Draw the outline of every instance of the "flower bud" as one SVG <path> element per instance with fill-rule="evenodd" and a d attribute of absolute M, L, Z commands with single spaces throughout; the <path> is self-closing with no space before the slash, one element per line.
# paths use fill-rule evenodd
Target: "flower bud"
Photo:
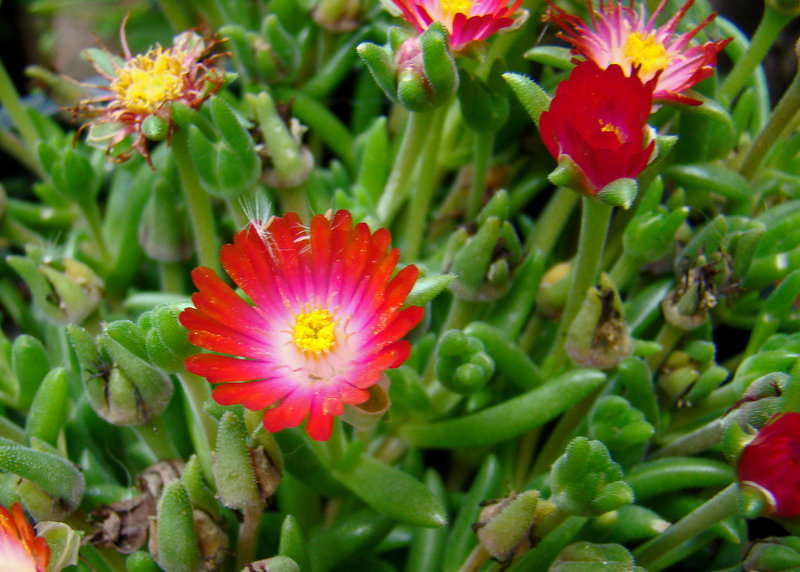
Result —
<path fill-rule="evenodd" d="M 138 320 L 138 325 L 144 333 L 145 343 L 147 355 L 151 363 L 167 373 L 175 373 L 184 371 L 184 362 L 186 358 L 196 352 L 196 348 L 189 343 L 187 330 L 179 321 L 178 316 L 185 306 L 181 304 L 167 304 L 156 307 L 152 311 L 143 313 Z"/>
<path fill-rule="evenodd" d="M 481 510 L 478 523 L 472 524 L 481 544 L 492 558 L 500 562 L 509 562 L 518 552 L 522 552 L 530 547 L 531 530 L 543 516 L 539 506 L 539 490 L 529 490 L 519 494 L 513 492 L 507 497 L 486 506 Z M 546 508 L 547 503 L 545 500 L 542 504 L 546 513 L 551 512 Z"/>
<path fill-rule="evenodd" d="M 575 318 L 568 329 L 566 347 L 569 356 L 579 366 L 603 369 L 612 369 L 633 353 L 634 345 L 626 324 L 621 300 L 615 286 L 604 272 L 599 278 L 599 288 L 590 287 Z"/>
<path fill-rule="evenodd" d="M 103 296 L 103 281 L 86 265 L 70 258 L 64 258 L 57 260 L 46 257 L 37 247 L 27 246 L 25 257 L 9 255 L 6 259 L 10 266 L 20 274 L 30 289 L 36 303 L 50 321 L 57 325 L 65 325 L 82 322 L 88 315 L 98 307 Z"/>
<path fill-rule="evenodd" d="M 577 437 L 570 442 L 565 453 L 553 464 L 550 477 L 552 493 L 551 500 L 563 511 L 571 515 L 586 516 L 596 516 L 632 503 L 635 495 L 629 485 L 622 480 L 623 473 L 621 467 L 611 459 L 608 449 L 600 441 L 589 440 L 584 437 Z"/>
<path fill-rule="evenodd" d="M 573 265 L 569 262 L 559 262 L 545 272 L 540 283 L 537 298 L 537 303 L 540 310 L 547 316 L 554 319 L 558 318 L 561 314 L 565 306 L 573 276 Z"/>
<path fill-rule="evenodd" d="M 468 336 L 459 330 L 450 330 L 443 335 L 439 344 L 435 366 L 435 371 L 437 378 L 445 387 L 457 393 L 468 395 L 480 389 L 494 375 L 495 365 L 491 357 L 486 353 L 484 344 L 479 338 Z"/>
<path fill-rule="evenodd" d="M 448 47 L 446 30 L 438 23 L 434 23 L 418 37 L 410 37 L 397 46 L 398 34 L 390 34 L 390 44 L 382 47 L 369 43 L 363 43 L 358 46 L 357 51 L 379 85 L 390 99 L 400 103 L 410 110 L 418 112 L 432 109 L 449 100 L 456 92 L 459 82 L 458 70 Z"/>
<path fill-rule="evenodd" d="M 76 352 L 81 368 L 82 376 L 89 400 L 96 413 L 107 422 L 117 425 L 135 425 L 145 423 L 152 417 L 160 414 L 168 405 L 172 392 L 172 383 L 166 375 L 149 363 L 143 334 L 136 324 L 125 320 L 105 324 L 105 330 L 97 339 L 97 345 L 88 332 L 77 326 L 71 326 L 68 331 L 71 343 Z"/>
<path fill-rule="evenodd" d="M 589 415 L 589 436 L 605 444 L 618 461 L 627 460 L 626 466 L 639 461 L 644 452 L 646 445 L 655 433 L 655 428 L 645 420 L 644 414 L 637 409 L 633 408 L 627 400 L 619 396 L 610 396 L 602 396 L 596 403 Z"/>

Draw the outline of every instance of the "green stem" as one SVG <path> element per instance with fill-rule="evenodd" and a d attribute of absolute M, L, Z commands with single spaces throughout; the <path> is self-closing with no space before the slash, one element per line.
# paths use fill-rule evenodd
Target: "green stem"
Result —
<path fill-rule="evenodd" d="M 175 262 L 159 262 L 159 269 L 160 285 L 163 292 L 180 294 L 184 292 L 184 285 L 183 264 Z"/>
<path fill-rule="evenodd" d="M 10 216 L 5 215 L 0 222 L 0 236 L 8 240 L 13 244 L 23 249 L 25 244 L 30 243 L 38 245 L 44 245 L 49 246 L 49 242 L 32 230 Z"/>
<path fill-rule="evenodd" d="M 488 133 L 474 132 L 472 180 L 471 181 L 467 212 L 467 220 L 472 221 L 476 218 L 482 207 L 484 200 L 486 177 L 491 159 L 495 135 L 494 131 Z"/>
<path fill-rule="evenodd" d="M 158 460 L 167 460 L 181 458 L 160 416 L 156 416 L 151 418 L 149 423 L 139 425 L 135 425 L 131 427 L 145 443 Z"/>
<path fill-rule="evenodd" d="M 111 263 L 111 258 L 102 229 L 102 220 L 97 202 L 94 200 L 79 201 L 79 207 L 85 218 L 89 228 L 90 233 L 98 248 L 102 261 L 106 264 Z"/>
<path fill-rule="evenodd" d="M 401 251 L 405 261 L 413 261 L 418 258 L 421 245 L 426 232 L 426 217 L 430 211 L 430 204 L 435 190 L 435 185 L 442 130 L 446 114 L 446 106 L 442 106 L 434 110 L 429 126 L 429 132 L 418 167 L 416 178 L 418 183 L 411 200 L 405 234 L 404 247 Z"/>
<path fill-rule="evenodd" d="M 483 545 L 479 542 L 468 555 L 458 572 L 477 572 L 490 557 L 489 553 L 484 549 Z"/>
<path fill-rule="evenodd" d="M 737 514 L 739 503 L 739 489 L 737 483 L 733 483 L 715 496 L 666 530 L 662 534 L 633 551 L 637 564 L 646 568 L 659 558 L 722 520 Z"/>
<path fill-rule="evenodd" d="M 567 443 L 572 437 L 579 425 L 587 416 L 603 388 L 601 386 L 572 407 L 561 417 L 539 453 L 529 476 L 529 480 L 550 470 L 551 465 L 563 454 Z"/>
<path fill-rule="evenodd" d="M 213 478 L 212 462 L 212 451 L 216 448 L 217 426 L 213 418 L 206 413 L 204 405 L 211 395 L 210 384 L 204 379 L 196 375 L 183 371 L 176 374 L 184 394 L 189 403 L 194 421 L 202 430 L 203 436 L 194 446 L 205 475 Z"/>
<path fill-rule="evenodd" d="M 656 372 L 666 357 L 673 349 L 685 332 L 682 330 L 668 323 L 664 323 L 655 340 L 663 348 L 658 352 L 647 357 L 647 364 L 652 372 Z"/>
<path fill-rule="evenodd" d="M 564 229 L 578 198 L 578 194 L 566 187 L 559 187 L 549 201 L 540 216 L 539 221 L 525 249 L 535 252 L 541 252 L 547 257 Z"/>
<path fill-rule="evenodd" d="M 28 149 L 21 139 L 11 132 L 4 129 L 0 129 L 0 149 L 17 159 L 20 163 L 33 172 L 42 179 L 46 179 L 48 175 L 43 169 L 39 163 L 36 155 Z"/>
<path fill-rule="evenodd" d="M 305 193 L 305 187 L 301 185 L 296 187 L 279 189 L 277 193 L 280 198 L 282 210 L 284 214 L 288 212 L 296 212 L 302 221 L 307 222 L 310 220 L 309 208 Z"/>
<path fill-rule="evenodd" d="M 552 358 L 548 369 L 551 374 L 560 372 L 567 357 L 565 347 L 566 339 L 569 326 L 577 314 L 588 289 L 594 284 L 600 265 L 613 207 L 600 202 L 588 197 L 584 197 L 579 244 L 574 276 L 563 315 L 555 341 L 555 345 L 551 353 Z M 548 225 L 553 221 L 545 220 Z"/>
<path fill-rule="evenodd" d="M 622 255 L 618 258 L 609 272 L 609 277 L 619 290 L 626 290 L 628 285 L 636 276 L 639 271 L 640 265 L 638 261 L 632 256 L 623 251 Z"/>
<path fill-rule="evenodd" d="M 766 2 L 763 16 L 746 52 L 739 59 L 720 87 L 719 92 L 720 98 L 731 100 L 735 97 L 751 77 L 777 39 L 781 31 L 792 19 L 781 13 L 770 6 L 769 2 Z"/>
<path fill-rule="evenodd" d="M 429 129 L 430 124 L 431 112 L 411 112 L 403 136 L 401 145 L 376 210 L 377 217 L 383 225 L 388 225 L 391 221 L 407 195 L 410 187 L 409 182 Z"/>
<path fill-rule="evenodd" d="M 36 157 L 36 149 L 39 138 L 38 133 L 34 124 L 23 105 L 20 97 L 2 61 L 0 61 L 0 102 L 7 111 L 17 130 L 21 136 L 31 154 Z"/>
<path fill-rule="evenodd" d="M 173 135 L 172 142 L 172 150 L 181 180 L 183 190 L 189 213 L 194 236 L 195 247 L 200 264 L 209 268 L 221 275 L 221 269 L 218 256 L 219 246 L 214 221 L 210 197 L 202 188 L 198 177 L 192 164 L 188 148 L 188 140 L 185 130 L 177 129 Z"/>
<path fill-rule="evenodd" d="M 800 72 L 796 73 L 792 82 L 775 108 L 769 120 L 750 147 L 740 167 L 739 171 L 746 179 L 751 180 L 768 152 L 787 130 L 797 113 L 800 106 Z"/>
<path fill-rule="evenodd" d="M 253 559 L 255 552 L 256 542 L 258 538 L 258 531 L 263 511 L 261 507 L 254 508 L 250 507 L 244 510 L 243 519 L 239 531 L 236 554 L 236 570 L 244 570 Z"/>

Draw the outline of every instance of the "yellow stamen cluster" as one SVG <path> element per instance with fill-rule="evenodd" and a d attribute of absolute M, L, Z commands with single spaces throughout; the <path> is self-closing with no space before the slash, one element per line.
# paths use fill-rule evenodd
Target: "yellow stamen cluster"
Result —
<path fill-rule="evenodd" d="M 335 325 L 332 315 L 327 310 L 321 309 L 299 314 L 295 316 L 295 324 L 293 333 L 294 341 L 299 349 L 316 354 L 329 350 L 336 343 L 336 338 L 334 329 Z"/>
<path fill-rule="evenodd" d="M 180 58 L 172 53 L 161 48 L 157 48 L 144 55 L 139 55 L 127 62 L 124 67 L 120 69 L 116 78 L 111 84 L 111 89 L 117 96 L 122 105 L 132 111 L 139 113 L 154 113 L 166 103 L 179 99 L 183 94 L 184 75 L 186 71 Z"/>
<path fill-rule="evenodd" d="M 471 0 L 441 0 L 442 11 L 443 15 L 451 19 L 455 14 L 462 13 L 469 18 L 473 2 Z"/>
<path fill-rule="evenodd" d="M 602 132 L 612 132 L 617 138 L 620 143 L 624 142 L 622 134 L 618 126 L 617 126 L 612 123 L 603 121 L 602 119 L 598 119 Z"/>
<path fill-rule="evenodd" d="M 656 39 L 654 34 L 649 34 L 645 36 L 637 32 L 628 36 L 624 48 L 625 56 L 635 65 L 640 67 L 640 77 L 645 78 L 652 77 L 659 69 L 665 69 L 669 64 L 671 59 L 665 47 Z"/>

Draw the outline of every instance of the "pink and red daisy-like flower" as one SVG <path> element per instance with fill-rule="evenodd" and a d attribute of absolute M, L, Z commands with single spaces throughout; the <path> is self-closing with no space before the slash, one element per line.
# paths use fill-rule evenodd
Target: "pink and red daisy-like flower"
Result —
<path fill-rule="evenodd" d="M 751 483 L 757 485 L 771 497 L 775 516 L 794 517 L 800 515 L 800 413 L 790 412 L 773 417 L 768 423 L 761 428 L 756 436 L 743 450 L 738 464 L 738 480 L 744 485 Z"/>
<path fill-rule="evenodd" d="M 638 12 L 633 7 L 633 0 L 626 6 L 621 5 L 619 0 L 600 0 L 599 11 L 594 8 L 592 0 L 588 0 L 591 21 L 591 25 L 551 4 L 545 18 L 553 21 L 561 27 L 563 31 L 560 36 L 572 44 L 573 53 L 580 55 L 604 68 L 614 64 L 621 66 L 626 73 L 635 68 L 643 81 L 656 80 L 653 96 L 656 101 L 673 101 L 698 106 L 700 101 L 683 94 L 687 90 L 713 74 L 717 56 L 733 38 L 728 38 L 689 47 L 691 40 L 716 17 L 712 14 L 690 31 L 680 35 L 675 35 L 675 29 L 695 0 L 688 0 L 679 11 L 662 26 L 656 26 L 655 21 L 666 5 L 668 0 L 662 0 L 650 18 L 646 20 L 643 2 Z"/>
<path fill-rule="evenodd" d="M 150 117 L 158 117 L 171 130 L 171 105 L 177 102 L 196 109 L 223 84 L 223 72 L 209 65 L 216 57 L 202 58 L 215 43 L 208 45 L 194 32 L 185 32 L 175 37 L 173 46 L 167 49 L 157 46 L 149 50 L 146 54 L 133 56 L 128 46 L 123 24 L 120 32 L 124 61 L 108 53 L 107 62 L 92 61 L 95 68 L 109 83 L 105 86 L 91 85 L 90 87 L 108 92 L 97 97 L 82 100 L 74 110 L 75 114 L 92 119 L 81 130 L 88 126 L 109 125 L 112 132 L 107 135 L 109 155 L 129 134 L 133 136 L 132 150 L 138 150 L 150 164 L 147 139 L 143 131 L 143 123 Z M 113 157 L 118 162 L 127 160 L 132 154 L 131 150 Z"/>
<path fill-rule="evenodd" d="M 575 190 L 591 196 L 613 181 L 623 178 L 635 178 L 646 165 L 654 149 L 655 140 L 648 141 L 647 121 L 652 103 L 653 80 L 643 84 L 636 75 L 627 77 L 618 64 L 602 69 L 589 60 L 576 65 L 568 79 L 560 83 L 548 110 L 540 115 L 540 131 L 544 144 L 560 165 L 570 161 L 582 179 Z"/>
<path fill-rule="evenodd" d="M 221 354 L 195 354 L 186 360 L 187 370 L 220 384 L 213 389 L 213 399 L 223 405 L 241 404 L 252 410 L 264 409 L 263 426 L 270 432 L 300 425 L 307 417 L 306 431 L 316 441 L 330 438 L 334 416 L 343 414 L 345 404 L 362 404 L 370 398 L 369 388 L 377 384 L 386 369 L 399 366 L 409 355 L 410 343 L 401 339 L 423 318 L 422 307 L 401 308 L 419 273 L 415 266 L 406 266 L 392 278 L 399 256 L 398 249 L 390 249 L 390 232 L 381 228 L 372 234 L 365 223 L 353 225 L 350 213 L 341 209 L 330 219 L 322 215 L 314 216 L 307 228 L 293 212 L 264 224 L 255 221 L 221 249 L 221 265 L 254 305 L 248 304 L 207 267 L 194 269 L 192 278 L 199 291 L 192 296 L 195 307 L 186 309 L 179 317 L 193 344 Z"/>
<path fill-rule="evenodd" d="M 391 0 L 402 12 L 404 18 L 420 33 L 424 31 L 434 22 L 440 22 L 448 31 L 450 49 L 455 52 L 462 50 L 470 41 L 485 40 L 498 31 L 515 23 L 514 14 L 521 5 L 522 0 L 515 0 L 510 7 L 507 0 Z"/>
<path fill-rule="evenodd" d="M 25 517 L 19 503 L 14 503 L 9 511 L 0 504 L 0 570 L 19 572 L 46 572 L 50 558 L 50 550 L 44 538 L 35 536 L 33 529 Z"/>

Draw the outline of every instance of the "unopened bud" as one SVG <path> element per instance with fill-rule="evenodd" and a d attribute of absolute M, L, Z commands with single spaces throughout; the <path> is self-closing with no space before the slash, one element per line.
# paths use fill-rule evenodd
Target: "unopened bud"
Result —
<path fill-rule="evenodd" d="M 492 557 L 501 562 L 506 562 L 512 559 L 517 552 L 526 550 L 530 545 L 531 530 L 536 523 L 540 516 L 537 510 L 539 502 L 539 490 L 529 490 L 519 494 L 513 492 L 507 497 L 502 499 L 498 502 L 490 504 L 483 508 L 479 517 L 479 522 L 473 525 L 481 544 Z"/>

